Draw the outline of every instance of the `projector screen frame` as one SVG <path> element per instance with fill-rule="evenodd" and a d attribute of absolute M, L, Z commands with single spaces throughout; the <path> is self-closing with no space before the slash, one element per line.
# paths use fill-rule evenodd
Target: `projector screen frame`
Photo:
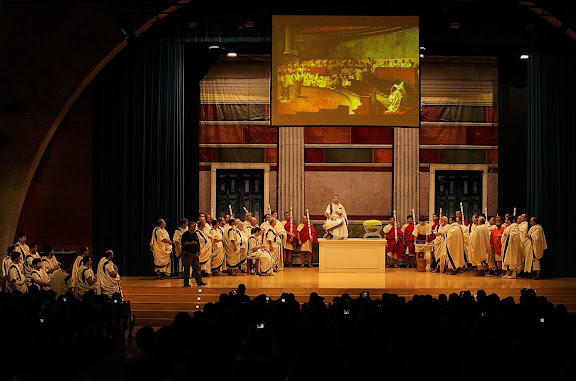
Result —
<path fill-rule="evenodd" d="M 362 16 L 356 15 L 352 16 L 308 15 L 272 15 L 272 43 L 271 66 L 270 99 L 270 127 L 384 127 L 393 128 L 397 127 L 406 128 L 421 128 L 421 68 L 420 45 L 420 31 L 419 16 Z M 412 88 L 417 90 L 417 101 L 411 103 L 413 112 L 408 118 L 411 118 L 412 123 L 396 123 L 399 119 L 394 117 L 397 115 L 388 115 L 386 118 L 391 122 L 381 123 L 384 114 L 373 114 L 369 115 L 355 114 L 345 114 L 357 120 L 355 121 L 348 118 L 342 122 L 336 123 L 328 122 L 319 112 L 315 113 L 310 113 L 304 117 L 308 119 L 312 117 L 314 120 L 303 123 L 296 121 L 286 122 L 286 115 L 292 114 L 279 114 L 277 108 L 279 103 L 277 99 L 278 85 L 278 60 L 274 57 L 277 52 L 277 39 L 278 27 L 276 23 L 279 18 L 286 18 L 288 17 L 311 18 L 317 19 L 320 18 L 329 18 L 332 20 L 339 18 L 349 20 L 354 18 L 355 23 L 349 22 L 345 27 L 355 24 L 357 25 L 370 26 L 379 25 L 375 21 L 381 19 L 414 19 L 413 26 L 405 27 L 401 32 L 416 28 L 418 35 L 418 40 L 415 48 L 415 65 L 416 71 L 415 73 L 416 79 Z M 366 23 L 367 18 L 372 23 Z M 364 20 L 364 23 L 360 23 L 359 20 Z M 281 27 L 286 26 L 282 23 Z M 285 37 L 284 32 L 281 36 Z"/>

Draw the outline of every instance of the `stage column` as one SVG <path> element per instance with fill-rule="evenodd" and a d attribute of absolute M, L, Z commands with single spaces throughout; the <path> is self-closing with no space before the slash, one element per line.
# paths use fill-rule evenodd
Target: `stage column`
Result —
<path fill-rule="evenodd" d="M 394 180 L 393 189 L 393 208 L 396 209 L 398 221 L 400 227 L 406 220 L 406 216 L 412 213 L 413 208 L 418 216 L 419 208 L 419 128 L 394 128 L 393 182 Z"/>
<path fill-rule="evenodd" d="M 293 208 L 294 223 L 299 223 L 301 217 L 305 211 L 304 206 L 304 127 L 279 127 L 278 177 L 278 216 L 280 220 L 284 219 L 282 213 Z"/>

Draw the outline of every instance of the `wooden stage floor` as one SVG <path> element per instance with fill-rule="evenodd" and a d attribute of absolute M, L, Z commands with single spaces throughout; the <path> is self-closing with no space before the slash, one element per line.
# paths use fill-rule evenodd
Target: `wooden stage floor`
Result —
<path fill-rule="evenodd" d="M 417 272 L 413 269 L 387 269 L 387 273 L 364 273 L 360 274 L 342 273 L 319 273 L 318 268 L 287 268 L 271 277 L 246 275 L 211 277 L 203 279 L 209 284 L 200 289 L 194 286 L 189 288 L 182 287 L 183 280 L 174 278 L 159 280 L 152 277 L 123 277 L 121 283 L 126 301 L 130 300 L 133 313 L 136 317 L 136 326 L 151 325 L 157 327 L 169 323 L 179 311 L 185 311 L 191 313 L 203 308 L 204 303 L 216 302 L 221 293 L 227 293 L 242 283 L 246 285 L 248 295 L 253 297 L 263 293 L 277 299 L 283 292 L 293 292 L 300 303 L 307 302 L 310 292 L 317 291 L 327 302 L 347 291 L 351 296 L 356 296 L 363 291 L 369 291 L 373 298 L 379 298 L 383 292 L 394 293 L 409 298 L 416 294 L 430 294 L 436 297 L 442 293 L 447 294 L 469 289 L 473 294 L 481 288 L 489 294 L 495 293 L 502 297 L 512 296 L 518 302 L 521 288 L 532 288 L 540 295 L 545 296 L 554 304 L 565 304 L 570 312 L 576 313 L 576 278 L 565 278 L 534 280 L 526 279 L 504 279 L 492 276 L 473 277 L 471 272 L 454 276 Z"/>

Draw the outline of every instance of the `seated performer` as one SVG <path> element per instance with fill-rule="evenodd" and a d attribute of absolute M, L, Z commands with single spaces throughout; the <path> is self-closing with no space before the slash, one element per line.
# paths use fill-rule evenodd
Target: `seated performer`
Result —
<path fill-rule="evenodd" d="M 347 215 L 345 209 L 343 205 L 339 203 L 339 197 L 334 195 L 332 203 L 329 204 L 326 209 L 325 214 L 327 218 L 325 225 L 326 225 L 326 233 L 324 238 L 331 239 L 331 238 L 338 239 L 344 239 L 348 238 L 348 222 Z"/>
<path fill-rule="evenodd" d="M 313 252 L 313 244 L 318 242 L 317 241 L 316 231 L 313 225 L 311 223 L 309 226 L 307 216 L 302 216 L 302 223 L 298 225 L 296 229 L 297 233 L 297 239 L 300 246 L 301 260 L 300 267 L 304 267 L 306 262 L 308 267 L 314 267 L 311 263 Z M 313 235 L 310 238 L 310 232 Z"/>
<path fill-rule="evenodd" d="M 258 227 L 252 228 L 251 234 L 248 238 L 248 256 L 250 257 L 255 256 L 259 258 L 259 269 L 260 275 L 266 275 L 271 276 L 275 275 L 273 269 L 274 261 L 270 254 L 267 250 L 267 246 L 261 242 L 263 231 Z"/>
<path fill-rule="evenodd" d="M 211 268 L 212 246 L 212 239 L 210 234 L 206 234 L 206 226 L 208 225 L 206 221 L 201 220 L 198 225 L 198 228 L 196 232 L 198 237 L 200 246 L 199 251 L 199 261 L 201 276 L 211 276 Z"/>
<path fill-rule="evenodd" d="M 115 293 L 123 294 L 120 285 L 120 277 L 117 266 L 113 262 L 114 254 L 112 250 L 107 250 L 104 257 L 100 259 L 97 269 L 97 287 L 96 287 L 98 295 L 102 294 L 111 297 Z"/>
<path fill-rule="evenodd" d="M 414 238 L 414 232 L 415 224 L 414 226 L 413 216 L 408 215 L 406 224 L 403 225 L 401 229 L 403 233 L 403 238 L 404 252 L 408 257 L 408 261 L 407 268 L 416 267 L 415 247 Z"/>
<path fill-rule="evenodd" d="M 540 279 L 540 271 L 541 269 L 540 260 L 543 256 L 544 251 L 547 249 L 547 244 L 544 232 L 541 226 L 538 222 L 538 217 L 531 217 L 530 222 L 531 227 L 527 234 L 529 241 L 528 251 L 525 256 L 525 271 L 530 274 L 529 276 L 533 279 Z"/>
<path fill-rule="evenodd" d="M 389 106 L 385 113 L 394 113 L 399 112 L 402 104 L 402 100 L 406 93 L 404 87 L 404 83 L 403 81 L 398 84 L 394 84 L 391 88 L 390 96 L 388 96 Z"/>
<path fill-rule="evenodd" d="M 512 215 L 509 215 L 506 220 L 506 226 L 501 238 L 502 244 L 502 262 L 504 267 L 507 272 L 505 277 L 508 279 L 515 279 L 517 276 L 518 268 L 521 261 L 521 251 L 522 249 L 520 241 L 520 235 L 517 222 L 516 224 L 516 216 Z"/>
<path fill-rule="evenodd" d="M 402 258 L 403 248 L 403 240 L 402 238 L 403 234 L 401 229 L 395 223 L 395 219 L 391 217 L 388 224 L 383 229 L 387 243 L 386 249 L 388 266 L 391 267 L 398 268 L 397 262 L 398 258 Z"/>
<path fill-rule="evenodd" d="M 296 226 L 293 222 L 289 212 L 285 212 L 284 215 L 283 228 L 285 232 L 283 237 L 284 255 L 284 259 L 285 267 L 292 267 L 292 252 L 295 248 L 295 238 L 297 233 Z"/>
<path fill-rule="evenodd" d="M 162 219 L 158 219 L 157 224 L 152 233 L 150 244 L 150 249 L 153 253 L 155 270 L 158 279 L 164 279 L 170 275 L 171 258 L 172 248 L 172 242 L 169 237 L 169 235 L 165 228 L 167 223 Z"/>
<path fill-rule="evenodd" d="M 92 269 L 92 261 L 90 256 L 86 256 L 82 258 L 81 265 L 78 270 L 77 275 L 76 286 L 77 284 L 76 297 L 81 300 L 82 300 L 84 294 L 92 289 L 96 293 L 96 283 L 97 281 L 94 273 Z"/>
<path fill-rule="evenodd" d="M 447 227 L 446 240 L 446 253 L 448 261 L 449 270 L 447 271 L 448 275 L 457 275 L 458 269 L 462 269 L 465 265 L 464 254 L 464 239 L 461 226 L 456 222 L 454 222 Z"/>
<path fill-rule="evenodd" d="M 8 290 L 11 292 L 20 291 L 18 292 L 26 293 L 28 289 L 27 288 L 25 276 L 22 272 L 20 265 L 21 259 L 22 257 L 20 251 L 13 251 L 11 254 L 11 262 L 8 273 L 7 280 Z"/>
<path fill-rule="evenodd" d="M 34 258 L 32 262 L 32 267 L 33 269 L 30 276 L 30 281 L 28 287 L 32 285 L 36 285 L 39 290 L 46 290 L 44 291 L 50 290 L 51 283 L 47 274 L 42 268 L 41 263 L 41 258 Z"/>

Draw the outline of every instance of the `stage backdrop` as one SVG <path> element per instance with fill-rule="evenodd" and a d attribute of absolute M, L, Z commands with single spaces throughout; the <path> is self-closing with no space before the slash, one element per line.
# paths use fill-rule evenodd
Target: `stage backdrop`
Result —
<path fill-rule="evenodd" d="M 419 39 L 418 16 L 273 16 L 272 83 L 272 125 L 277 126 L 388 126 L 419 127 Z"/>

